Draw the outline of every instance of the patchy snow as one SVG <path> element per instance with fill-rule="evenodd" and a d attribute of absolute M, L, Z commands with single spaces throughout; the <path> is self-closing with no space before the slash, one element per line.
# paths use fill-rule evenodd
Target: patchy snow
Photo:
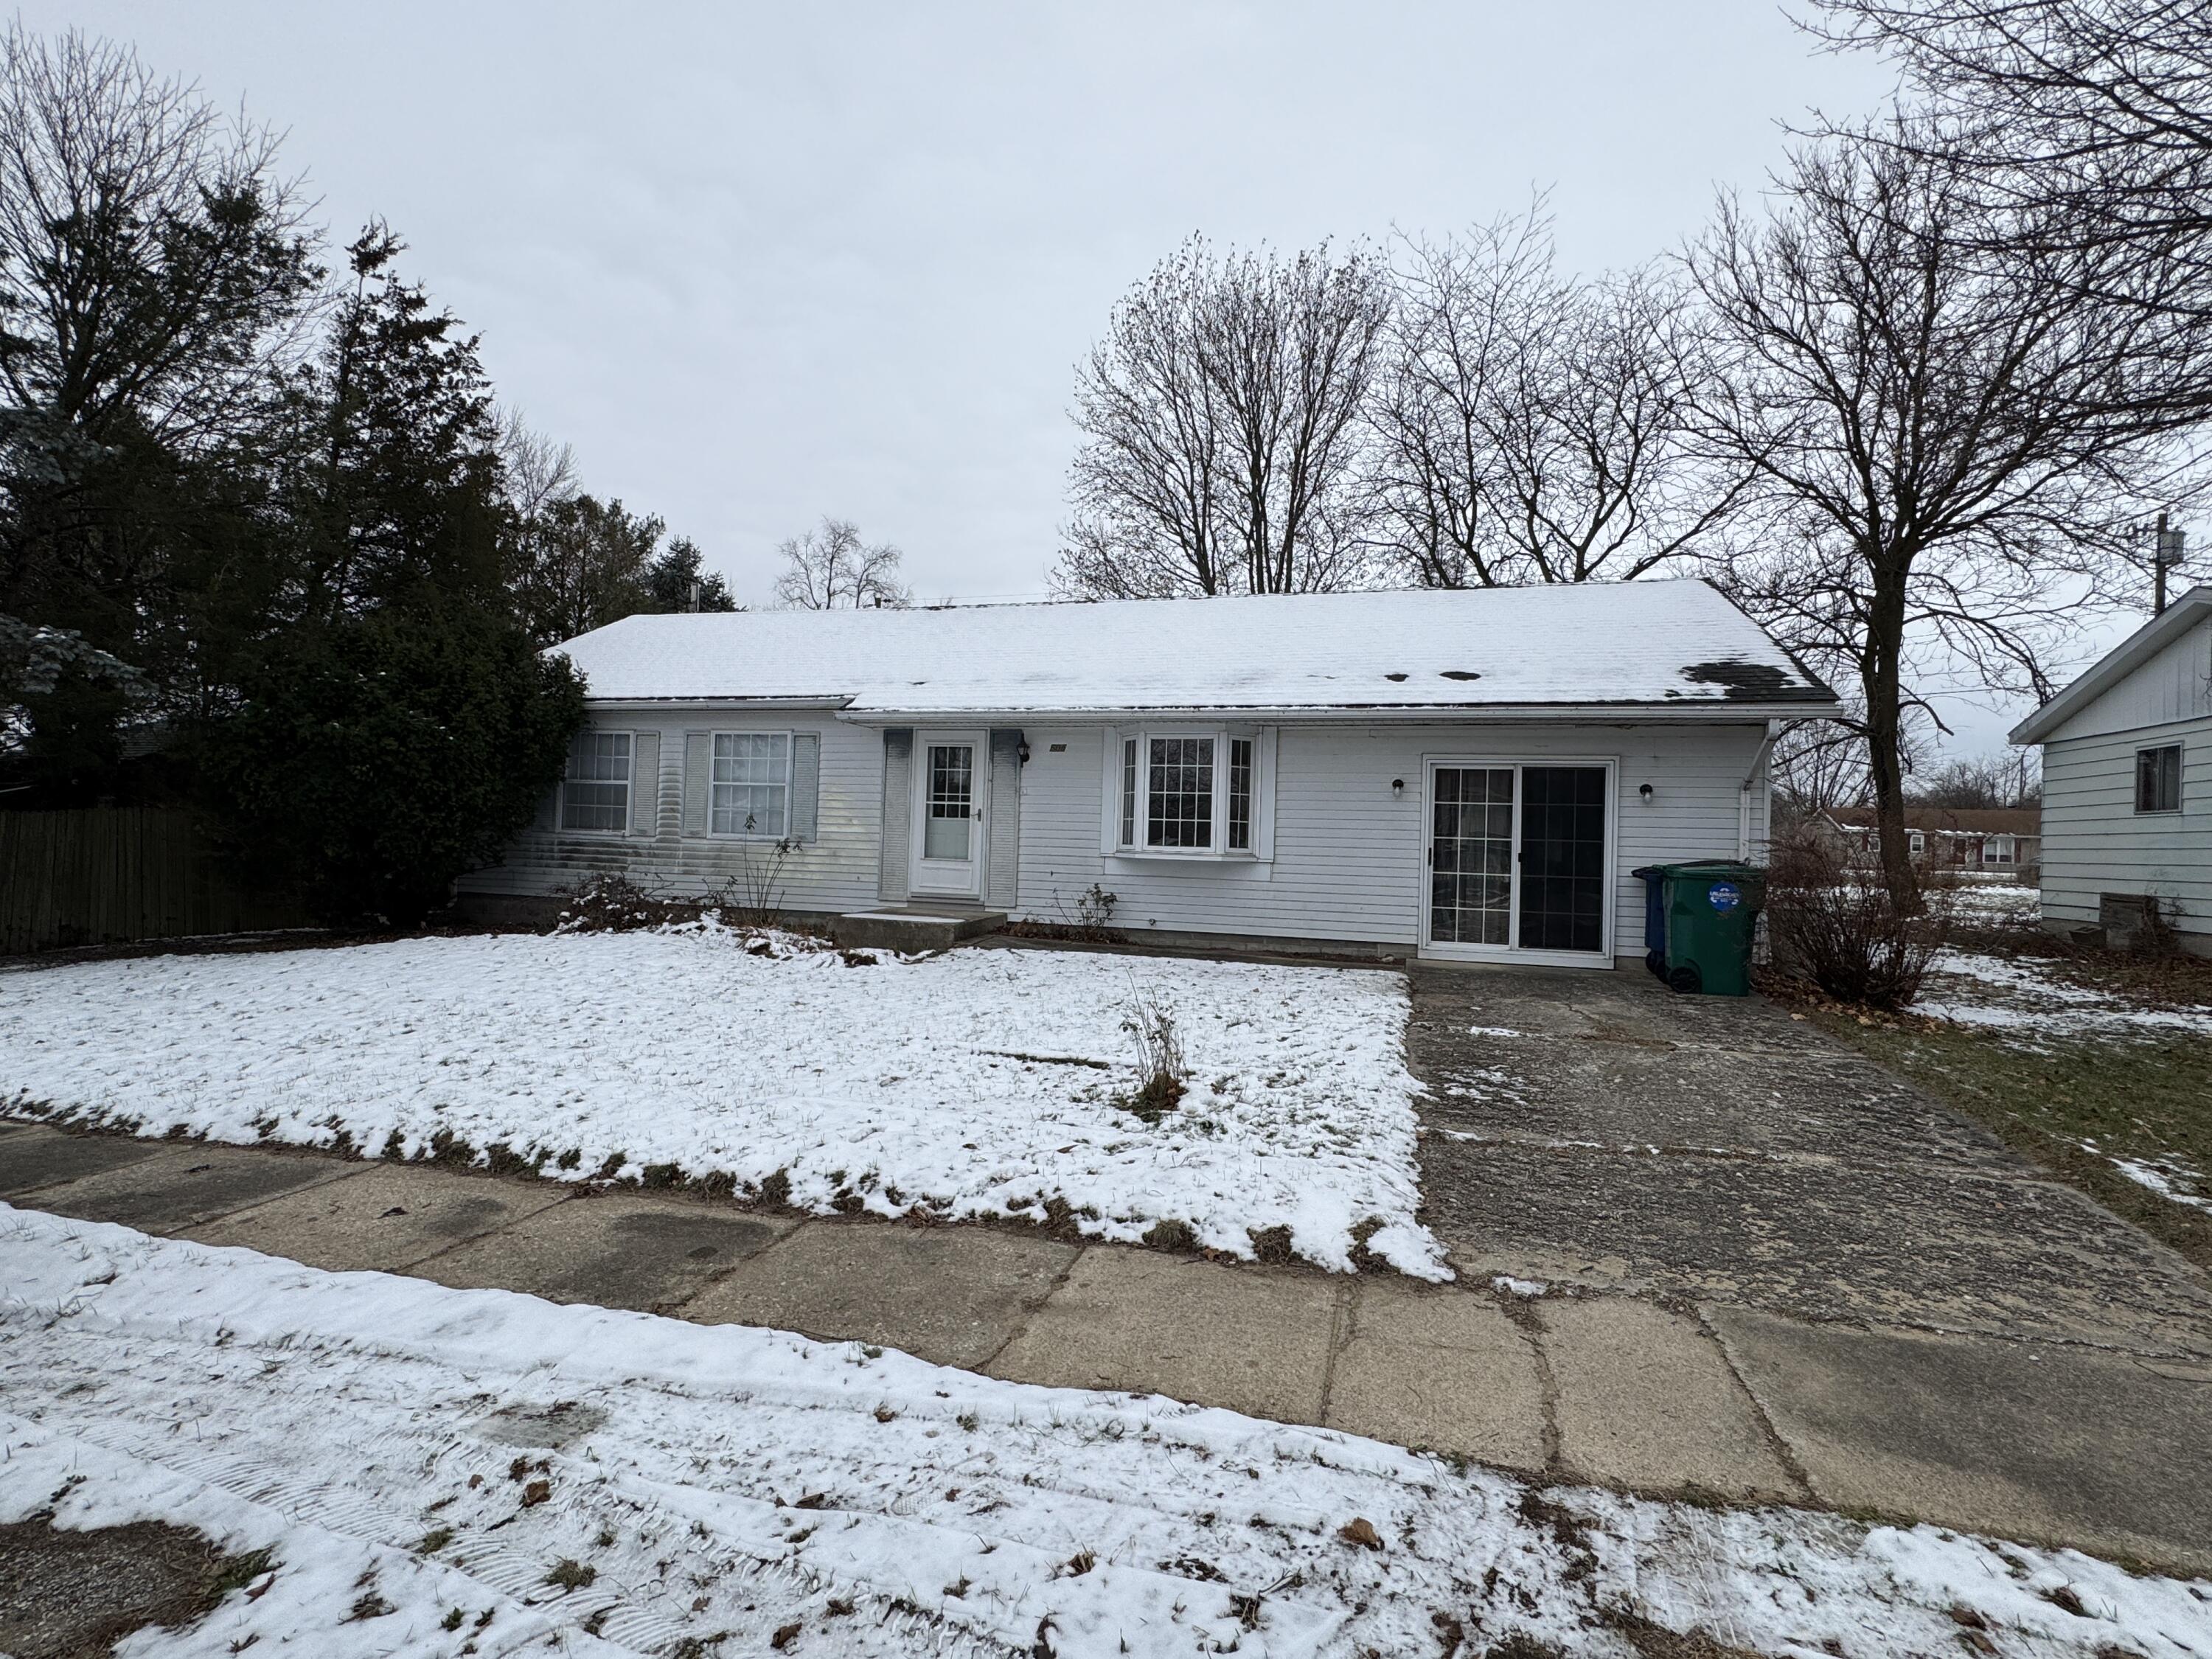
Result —
<path fill-rule="evenodd" d="M 835 951 L 750 951 L 758 939 L 707 925 L 647 933 L 446 938 L 278 953 L 158 957 L 10 974 L 0 1008 L 0 1099 L 159 1135 L 178 1129 L 231 1142 L 346 1143 L 368 1154 L 422 1156 L 449 1135 L 481 1155 L 496 1145 L 536 1158 L 550 1177 L 726 1174 L 751 1190 L 783 1171 L 793 1206 L 826 1212 L 841 1199 L 890 1215 L 925 1205 L 942 1217 L 1030 1215 L 1064 1202 L 1086 1234 L 1132 1242 L 1163 1219 L 1187 1222 L 1202 1245 L 1249 1257 L 1253 1231 L 1286 1225 L 1297 1253 L 1329 1268 L 1349 1269 L 1355 1227 L 1379 1219 L 1369 1249 L 1409 1274 L 1449 1278 L 1439 1244 L 1416 1220 L 1415 1082 L 1402 1061 L 1407 997 L 1400 975 L 1369 970 L 994 949 L 851 966 Z M 1136 1081 L 1121 1011 L 1139 988 L 1175 1012 L 1192 1071 L 1188 1094 L 1152 1127 L 1115 1103 Z"/>
<path fill-rule="evenodd" d="M 1991 921 L 2030 925 L 2039 921 L 2041 914 L 2040 889 L 2015 884 L 1962 881 L 1948 889 L 1950 905 L 1959 916 L 1976 921 Z"/>
<path fill-rule="evenodd" d="M 2026 1036 L 2150 1036 L 2175 1033 L 2212 1034 L 2212 1008 L 2166 1008 L 2142 1004 L 2120 995 L 2065 981 L 2023 959 L 2002 957 L 1984 953 L 1947 951 L 1937 955 L 1913 1012 L 1956 1024 L 2013 1032 Z"/>
<path fill-rule="evenodd" d="M 2135 1158 L 2114 1156 L 2109 1158 L 2120 1173 L 2129 1179 L 2174 1202 L 2212 1212 L 2212 1185 L 2196 1168 L 2178 1158 Z"/>
<path fill-rule="evenodd" d="M 1437 1653 L 1455 1627 L 1476 1653 L 1517 1632 L 1598 1659 L 1632 1659 L 1625 1615 L 1767 1654 L 1953 1651 L 1967 1612 L 2008 1655 L 2178 1656 L 2212 1648 L 2212 1583 L 2133 1576 L 2088 1557 L 1782 1509 L 1718 1511 L 1570 1488 L 1546 1492 L 1356 1437 L 1139 1397 L 1008 1384 L 882 1352 L 740 1327 L 708 1327 L 371 1273 L 329 1274 L 272 1259 L 0 1206 L 0 1522 L 52 1509 L 65 1528 L 153 1518 L 199 1527 L 231 1549 L 273 1549 L 270 1574 L 182 1632 L 142 1631 L 125 1644 L 131 1659 L 289 1652 L 335 1659 L 377 1655 L 788 1653 L 1109 1656 Z M 1342 1536 L 1365 1521 L 1376 1548 Z"/>
<path fill-rule="evenodd" d="M 799 698 L 877 716 L 962 712 L 1089 713 L 1296 708 L 1373 709 L 1661 703 L 1677 714 L 1702 705 L 1739 719 L 1745 709 L 1783 702 L 1816 714 L 1833 700 L 1743 612 L 1704 581 L 1693 579 L 1547 586 L 884 610 L 634 616 L 560 646 L 586 676 L 593 698 Z"/>

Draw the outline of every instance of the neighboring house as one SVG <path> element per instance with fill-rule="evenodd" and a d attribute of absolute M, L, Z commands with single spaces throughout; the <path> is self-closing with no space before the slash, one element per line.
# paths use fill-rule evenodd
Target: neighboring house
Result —
<path fill-rule="evenodd" d="M 897 909 L 1073 921 L 1093 889 L 1115 896 L 1111 924 L 1133 936 L 1266 939 L 1384 953 L 1603 966 L 1640 957 L 1644 902 L 1637 865 L 1763 853 L 1770 722 L 1832 713 L 1835 699 L 1737 608 L 1701 580 L 1622 585 L 902 610 L 635 616 L 561 647 L 587 678 L 589 715 L 565 785 L 501 864 L 463 882 L 478 914 L 520 910 L 598 872 L 623 872 L 671 892 L 697 895 L 727 882 L 742 898 L 773 874 L 785 910 L 816 918 Z"/>
<path fill-rule="evenodd" d="M 1911 856 L 1936 869 L 1986 872 L 2033 881 L 2040 859 L 2040 811 L 2035 807 L 1982 810 L 1911 805 L 1905 814 Z M 1873 807 L 1838 807 L 1820 815 L 1820 830 L 1846 849 L 1855 860 L 1869 864 L 1879 861 L 1878 843 Z"/>
<path fill-rule="evenodd" d="M 2212 955 L 2212 586 L 2198 586 L 2176 601 L 2012 731 L 2013 742 L 2043 745 L 2043 914 L 2046 925 L 2061 930 L 2101 926 L 2116 942 L 2134 933 L 2147 902 L 2155 902 L 2188 950 Z"/>

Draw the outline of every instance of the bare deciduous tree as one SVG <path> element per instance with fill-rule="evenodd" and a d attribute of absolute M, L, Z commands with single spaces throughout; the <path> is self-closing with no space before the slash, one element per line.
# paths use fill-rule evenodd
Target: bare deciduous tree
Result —
<path fill-rule="evenodd" d="M 1894 58 L 1950 134 L 1958 157 L 1997 187 L 2039 204 L 2063 203 L 2069 211 L 2046 224 L 2081 237 L 2129 240 L 2149 255 L 2172 257 L 2178 232 L 2196 244 L 2212 226 L 2212 11 L 2195 0 L 1815 0 L 1814 33 L 1837 46 L 1875 47 Z"/>
<path fill-rule="evenodd" d="M 1358 464 L 1366 405 L 1390 301 L 1387 269 L 1364 251 L 1335 255 L 1326 245 L 1285 259 L 1270 253 L 1218 254 L 1194 237 L 1115 307 L 1108 335 L 1079 370 L 1073 417 L 1085 436 L 1070 478 L 1074 517 L 1054 581 L 1061 591 L 1088 599 L 1319 591 L 1358 585 L 1363 572 Z"/>
<path fill-rule="evenodd" d="M 1645 271 L 1586 282 L 1559 275 L 1541 201 L 1526 215 L 1483 226 L 1465 238 L 1407 241 L 1389 356 L 1375 412 L 1376 532 L 1399 568 L 1423 585 L 1448 587 L 1633 579 L 1692 552 L 1735 512 L 1750 475 L 1688 445 L 1690 390 L 1700 344 L 1681 286 Z"/>
<path fill-rule="evenodd" d="M 269 130 L 224 118 L 187 82 L 157 79 L 127 48 L 70 32 L 48 43 L 15 21 L 0 37 L 0 379 L 15 429 L 35 421 L 51 441 L 74 431 L 99 441 L 119 418 L 172 444 L 227 432 L 243 403 L 259 397 L 271 362 L 304 347 L 303 321 L 314 277 L 297 185 L 275 173 L 276 138 Z"/>
<path fill-rule="evenodd" d="M 911 603 L 911 592 L 899 579 L 902 550 L 889 543 L 866 544 L 854 522 L 825 516 L 818 527 L 787 540 L 778 549 L 787 565 L 775 586 L 777 601 L 787 607 L 821 610 L 844 608 L 903 608 Z"/>
<path fill-rule="evenodd" d="M 2075 594 L 2062 581 L 2103 562 L 2146 499 L 2181 487 L 2172 438 L 2182 420 L 2139 394 L 2172 373 L 2191 343 L 2105 295 L 2157 280 L 2111 250 L 2024 235 L 2002 261 L 2003 222 L 2022 210 L 1982 193 L 1972 171 L 1948 160 L 1938 131 L 1902 124 L 1869 139 L 1808 145 L 1793 157 L 1772 216 L 1761 222 L 1729 200 L 1690 263 L 1720 333 L 1719 372 L 1700 386 L 1701 439 L 1756 471 L 1770 514 L 1764 533 L 1727 573 L 1734 592 L 1797 649 L 1858 690 L 1885 879 L 1900 908 L 1919 902 L 1903 822 L 1905 723 L 1916 704 L 1916 651 L 1937 648 L 1998 688 L 2047 690 L 2042 651 Z"/>

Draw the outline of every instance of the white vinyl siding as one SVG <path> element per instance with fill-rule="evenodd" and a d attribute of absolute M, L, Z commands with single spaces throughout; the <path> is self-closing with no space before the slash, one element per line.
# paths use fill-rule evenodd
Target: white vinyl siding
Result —
<path fill-rule="evenodd" d="M 2212 715 L 2154 727 L 2139 727 L 2049 740 L 2045 744 L 2041 860 L 2042 913 L 2046 922 L 2069 927 L 2098 924 L 2100 893 L 2158 896 L 2168 905 L 2177 927 L 2199 951 L 2212 947 Z M 2139 750 L 2179 746 L 2179 810 L 2138 812 Z"/>
<path fill-rule="evenodd" d="M 1115 924 L 1135 936 L 1152 931 L 1374 942 L 1410 948 L 1419 936 L 1426 887 L 1424 757 L 1476 754 L 1504 761 L 1600 756 L 1617 757 L 1613 950 L 1641 953 L 1644 886 L 1627 873 L 1644 863 L 1737 857 L 1742 782 L 1759 752 L 1764 725 L 1656 726 L 1453 722 L 1430 725 L 1285 725 L 1264 734 L 1256 750 L 1255 857 L 1168 857 L 1112 848 L 1121 802 L 1101 793 L 1119 787 L 1127 734 L 1097 726 L 1029 727 L 1033 759 L 1024 770 L 1018 917 L 1049 922 L 1073 911 L 1078 897 L 1095 882 L 1118 896 Z M 1767 825 L 1764 771 L 1752 790 L 1753 859 L 1763 859 Z M 1655 786 L 1649 803 L 1637 793 L 1642 782 Z"/>
<path fill-rule="evenodd" d="M 714 835 L 775 841 L 787 835 L 793 740 L 789 732 L 714 732 L 709 808 L 709 832 Z"/>
<path fill-rule="evenodd" d="M 632 733 L 586 728 L 572 740 L 567 771 L 562 790 L 560 823 L 564 830 L 621 834 L 629 828 L 632 757 Z"/>
<path fill-rule="evenodd" d="M 459 885 L 466 892 L 549 897 L 598 874 L 623 874 L 677 896 L 696 896 L 745 881 L 775 855 L 773 842 L 707 834 L 708 778 L 712 767 L 711 733 L 759 729 L 763 712 L 732 705 L 663 708 L 634 705 L 592 711 L 593 717 L 635 734 L 651 730 L 659 735 L 657 778 L 641 770 L 633 783 L 634 805 L 647 808 L 663 833 L 622 836 L 544 827 L 523 832 L 507 849 L 501 863 L 463 877 Z M 838 720 L 830 711 L 779 709 L 771 715 L 779 728 L 817 742 L 813 836 L 783 860 L 781 869 L 782 907 L 794 915 L 836 914 L 872 908 L 878 903 L 881 863 L 880 826 L 886 763 L 882 732 Z M 699 808 L 696 821 L 685 829 L 689 738 L 698 738 Z M 645 766 L 644 744 L 634 744 L 634 763 Z M 793 768 L 799 769 L 794 740 Z"/>

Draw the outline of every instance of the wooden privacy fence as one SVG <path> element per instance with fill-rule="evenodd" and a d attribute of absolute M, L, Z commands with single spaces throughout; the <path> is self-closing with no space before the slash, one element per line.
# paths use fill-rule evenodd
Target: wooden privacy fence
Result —
<path fill-rule="evenodd" d="M 307 919 L 297 905 L 283 898 L 246 892 L 228 879 L 189 811 L 176 808 L 100 807 L 53 811 L 0 811 L 0 955 L 64 947 L 306 926 Z"/>

